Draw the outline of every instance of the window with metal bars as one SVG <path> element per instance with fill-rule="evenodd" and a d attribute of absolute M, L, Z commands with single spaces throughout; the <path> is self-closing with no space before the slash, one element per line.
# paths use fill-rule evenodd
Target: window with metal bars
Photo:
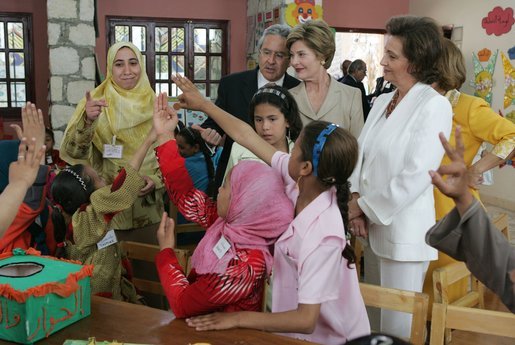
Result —
<path fill-rule="evenodd" d="M 35 100 L 34 89 L 33 49 L 31 33 L 32 31 L 32 18 L 31 14 L 19 13 L 0 13 L 0 116 L 7 118 L 20 118 L 21 108 L 27 101 Z"/>

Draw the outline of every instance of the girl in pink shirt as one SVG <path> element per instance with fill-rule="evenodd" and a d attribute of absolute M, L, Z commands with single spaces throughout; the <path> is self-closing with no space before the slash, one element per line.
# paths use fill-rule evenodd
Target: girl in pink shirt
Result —
<path fill-rule="evenodd" d="M 257 135 L 249 125 L 225 112 L 201 96 L 193 84 L 186 78 L 178 76 L 172 79 L 183 92 L 179 98 L 181 106 L 202 111 L 212 117 L 228 135 L 281 173 L 287 194 L 295 205 L 295 218 L 276 243 L 274 255 L 273 313 L 245 312 L 211 314 L 187 319 L 188 325 L 199 330 L 224 329 L 238 327 L 285 333 L 289 336 L 325 344 L 342 344 L 348 340 L 371 333 L 354 265 L 355 255 L 346 239 L 348 218 L 347 205 L 350 193 L 348 179 L 356 163 L 358 151 L 357 141 L 349 132 L 333 124 L 320 121 L 313 122 L 304 128 L 296 142 L 291 154 L 280 152 Z"/>

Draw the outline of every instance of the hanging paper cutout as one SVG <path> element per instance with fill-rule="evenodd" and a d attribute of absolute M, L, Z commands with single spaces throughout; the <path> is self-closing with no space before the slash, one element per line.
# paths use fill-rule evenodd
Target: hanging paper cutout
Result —
<path fill-rule="evenodd" d="M 488 16 L 482 19 L 482 26 L 486 31 L 487 34 L 490 35 L 494 34 L 498 36 L 508 33 L 511 29 L 515 21 L 514 17 L 514 13 L 513 9 L 509 7 L 504 10 L 499 6 L 498 6 L 488 13 Z"/>
<path fill-rule="evenodd" d="M 286 22 L 289 26 L 293 27 L 298 24 L 302 24 L 310 20 L 321 19 L 323 15 L 323 11 L 322 6 L 316 4 L 316 0 L 294 0 L 289 3 L 286 8 L 285 12 L 285 16 Z"/>
<path fill-rule="evenodd" d="M 510 61 L 502 51 L 501 54 L 503 64 L 505 84 L 504 105 L 504 109 L 508 108 L 511 104 L 515 104 L 515 70 L 512 65 Z"/>
<path fill-rule="evenodd" d="M 492 57 L 487 58 L 488 63 L 486 67 L 483 67 L 479 59 L 479 53 L 477 58 L 473 53 L 474 70 L 475 74 L 475 78 L 474 85 L 475 91 L 474 95 L 482 98 L 486 101 L 491 105 L 492 95 L 493 78 L 492 78 L 498 53 L 498 49 Z M 489 49 L 483 49 L 481 59 L 484 59 L 485 54 L 489 56 Z"/>

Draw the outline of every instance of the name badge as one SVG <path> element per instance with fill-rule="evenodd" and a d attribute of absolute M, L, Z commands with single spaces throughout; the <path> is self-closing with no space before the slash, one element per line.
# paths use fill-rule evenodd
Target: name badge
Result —
<path fill-rule="evenodd" d="M 111 144 L 104 144 L 103 148 L 104 146 L 103 158 L 116 158 L 121 159 L 123 154 L 123 145 L 116 145 L 116 136 L 113 136 Z"/>
<path fill-rule="evenodd" d="M 53 162 L 52 156 L 47 156 L 46 158 L 46 162 L 47 166 L 48 164 L 52 164 Z"/>
<path fill-rule="evenodd" d="M 97 243 L 97 247 L 99 250 L 107 247 L 116 243 L 117 243 L 117 240 L 116 235 L 114 229 L 110 229 L 112 230 L 109 230 L 102 240 Z"/>
<path fill-rule="evenodd" d="M 224 237 L 223 234 L 220 239 L 214 247 L 213 250 L 216 256 L 220 259 L 226 254 L 229 249 L 230 249 L 231 245 Z"/>

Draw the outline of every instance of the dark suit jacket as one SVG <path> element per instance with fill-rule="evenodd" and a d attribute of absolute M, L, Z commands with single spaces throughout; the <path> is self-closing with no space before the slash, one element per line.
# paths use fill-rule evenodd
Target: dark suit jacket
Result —
<path fill-rule="evenodd" d="M 370 102 L 371 102 L 374 97 L 378 97 L 380 95 L 384 93 L 388 93 L 393 91 L 397 88 L 392 84 L 390 83 L 385 87 L 382 86 L 385 84 L 384 77 L 380 77 L 376 79 L 376 86 L 374 92 L 368 95 L 367 97 Z"/>
<path fill-rule="evenodd" d="M 221 79 L 218 89 L 218 95 L 215 104 L 224 110 L 242 120 L 250 124 L 250 119 L 248 114 L 250 101 L 257 90 L 258 80 L 258 68 L 254 70 L 240 72 L 228 75 Z M 227 137 L 218 163 L 215 180 L 217 189 L 221 184 L 223 179 L 230 154 L 233 142 L 231 138 Z M 289 89 L 298 85 L 300 81 L 286 73 L 284 78 L 283 87 Z M 210 118 L 203 122 L 202 128 L 215 128 L 220 134 L 224 134 L 220 127 Z"/>
<path fill-rule="evenodd" d="M 515 300 L 514 283 L 510 280 L 509 272 L 515 269 L 515 250 L 497 228 L 495 228 L 479 201 L 475 200 L 462 217 L 455 208 L 435 225 L 426 233 L 426 242 L 430 245 L 457 260 L 464 261 L 471 273 L 500 297 L 502 302 L 515 314 Z"/>
<path fill-rule="evenodd" d="M 367 116 L 370 111 L 370 106 L 368 102 L 365 89 L 363 83 L 356 80 L 350 75 L 348 75 L 343 78 L 342 83 L 356 88 L 360 89 L 362 97 L 362 104 L 364 121 L 366 121 Z"/>

